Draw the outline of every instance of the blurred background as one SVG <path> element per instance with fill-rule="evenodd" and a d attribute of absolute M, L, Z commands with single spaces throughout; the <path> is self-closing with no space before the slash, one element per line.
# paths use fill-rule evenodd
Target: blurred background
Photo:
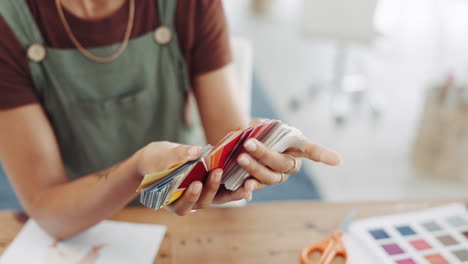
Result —
<path fill-rule="evenodd" d="M 299 183 L 287 192 L 301 192 L 304 197 L 311 197 L 332 201 L 458 198 L 468 197 L 468 99 L 466 86 L 468 77 L 468 1 L 463 0 L 223 0 L 232 34 L 247 40 L 252 49 L 253 59 L 252 111 L 255 116 L 277 117 L 302 130 L 309 139 L 332 148 L 342 154 L 345 163 L 335 168 L 307 162 L 303 172 L 296 178 L 305 177 L 310 184 Z"/>

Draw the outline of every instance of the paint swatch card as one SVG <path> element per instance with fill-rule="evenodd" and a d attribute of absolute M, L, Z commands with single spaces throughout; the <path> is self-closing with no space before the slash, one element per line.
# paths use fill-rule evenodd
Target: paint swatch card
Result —
<path fill-rule="evenodd" d="M 277 121 L 272 121 L 260 125 L 252 129 L 252 131 L 245 136 L 239 141 L 238 146 L 228 159 L 226 163 L 223 167 L 225 173 L 223 175 L 223 183 L 228 190 L 236 190 L 243 185 L 243 184 L 251 175 L 237 163 L 237 157 L 241 154 L 246 152 L 243 146 L 246 141 L 251 138 L 254 138 L 263 143 L 266 147 L 279 152 L 283 152 L 289 148 L 294 147 L 303 150 L 304 146 L 304 139 L 301 132 L 294 128 Z"/>
<path fill-rule="evenodd" d="M 141 188 L 143 183 L 148 184 L 148 182 L 142 182 L 137 191 L 140 190 L 140 203 L 146 206 L 154 209 L 158 209 L 170 204 L 178 199 L 183 193 L 190 183 L 184 180 L 188 179 L 192 179 L 192 181 L 198 180 L 203 181 L 207 173 L 206 166 L 204 163 L 204 159 L 212 148 L 212 146 L 208 145 L 202 151 L 201 157 L 198 159 L 193 161 L 189 161 L 171 170 L 165 171 L 169 173 L 164 175 L 145 187 Z M 184 186 L 180 186 L 183 184 L 184 182 Z"/>
<path fill-rule="evenodd" d="M 349 236 L 360 243 L 375 260 L 375 263 L 390 264 L 447 264 L 468 263 L 468 213 L 466 207 L 462 204 L 452 204 L 450 205 L 434 208 L 412 213 L 379 217 L 362 220 L 354 222 L 350 228 Z M 360 263 L 355 261 L 351 263 Z"/>
<path fill-rule="evenodd" d="M 199 181 L 204 182 L 209 172 L 220 167 L 224 170 L 222 181 L 226 189 L 234 191 L 241 187 L 250 176 L 237 162 L 237 157 L 246 151 L 243 146 L 246 141 L 251 138 L 255 138 L 261 142 L 267 147 L 279 152 L 283 152 L 289 148 L 294 147 L 300 149 L 304 149 L 304 139 L 301 133 L 296 129 L 286 125 L 276 120 L 269 120 L 243 130 L 235 131 L 231 132 L 227 135 L 214 147 L 208 145 L 203 149 L 201 157 L 197 160 L 179 164 L 163 172 L 146 175 L 137 191 L 141 191 L 140 202 L 144 205 L 154 209 L 158 209 L 170 204 L 180 198 L 188 186 L 195 181 Z"/>

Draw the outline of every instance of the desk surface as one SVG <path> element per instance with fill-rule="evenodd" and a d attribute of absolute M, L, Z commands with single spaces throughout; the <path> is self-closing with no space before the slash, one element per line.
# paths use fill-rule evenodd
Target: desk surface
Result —
<path fill-rule="evenodd" d="M 110 219 L 114 220 L 140 223 L 163 224 L 168 226 L 168 231 L 162 245 L 155 263 L 161 264 L 198 263 L 299 263 L 299 253 L 301 249 L 311 243 L 327 236 L 335 229 L 351 208 L 355 208 L 360 217 L 366 217 L 411 211 L 437 205 L 441 202 L 346 203 L 297 202 L 299 203 L 279 203 L 259 204 L 238 208 L 214 208 L 199 211 L 183 217 L 176 216 L 164 210 L 156 211 L 145 208 L 127 208 L 118 213 Z M 0 254 L 4 251 L 22 227 L 26 219 L 22 218 L 20 214 L 12 212 L 0 212 Z"/>

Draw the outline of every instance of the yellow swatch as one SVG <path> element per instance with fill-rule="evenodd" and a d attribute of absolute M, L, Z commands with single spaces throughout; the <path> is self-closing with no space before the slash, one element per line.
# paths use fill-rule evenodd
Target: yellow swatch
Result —
<path fill-rule="evenodd" d="M 170 205 L 171 204 L 181 197 L 184 192 L 187 189 L 183 188 L 185 189 L 179 189 L 177 190 L 173 193 L 171 195 L 169 199 L 164 206 Z"/>
<path fill-rule="evenodd" d="M 178 164 L 167 170 L 161 172 L 149 174 L 145 175 L 140 185 L 136 191 L 137 192 L 139 192 L 144 188 L 150 185 L 155 182 L 171 173 L 185 163 L 186 162 L 182 162 Z"/>

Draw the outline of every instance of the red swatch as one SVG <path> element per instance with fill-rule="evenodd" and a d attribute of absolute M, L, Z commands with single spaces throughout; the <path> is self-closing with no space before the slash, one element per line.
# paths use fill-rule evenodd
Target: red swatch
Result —
<path fill-rule="evenodd" d="M 201 161 L 196 163 L 196 164 L 190 172 L 183 181 L 178 188 L 187 188 L 191 183 L 195 181 L 199 181 L 204 182 L 205 179 L 207 175 L 207 171 L 203 162 Z"/>
<path fill-rule="evenodd" d="M 410 241 L 410 243 L 416 250 L 420 251 L 432 248 L 430 244 L 429 245 L 427 241 L 420 239 L 416 240 Z"/>

